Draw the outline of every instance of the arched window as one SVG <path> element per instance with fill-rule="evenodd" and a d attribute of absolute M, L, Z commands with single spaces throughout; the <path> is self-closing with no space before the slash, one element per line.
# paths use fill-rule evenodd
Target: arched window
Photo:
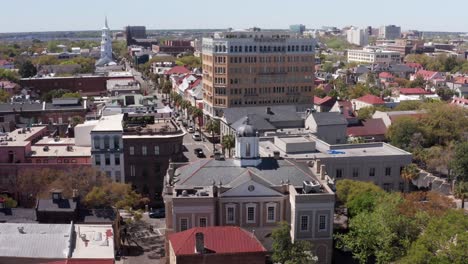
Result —
<path fill-rule="evenodd" d="M 246 152 L 246 157 L 250 157 L 251 155 L 251 148 L 250 143 L 246 143 L 246 150 L 245 154 Z"/>

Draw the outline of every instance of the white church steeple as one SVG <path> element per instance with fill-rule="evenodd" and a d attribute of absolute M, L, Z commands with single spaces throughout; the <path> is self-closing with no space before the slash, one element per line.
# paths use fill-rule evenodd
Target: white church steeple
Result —
<path fill-rule="evenodd" d="M 238 128 L 236 133 L 235 148 L 235 156 L 236 160 L 240 161 L 240 166 L 257 166 L 261 161 L 259 153 L 259 134 L 256 128 L 251 124 L 248 115 L 244 119 L 243 124 Z"/>
<path fill-rule="evenodd" d="M 101 55 L 100 59 L 96 62 L 96 66 L 115 65 L 115 62 L 113 61 L 112 54 L 112 41 L 109 27 L 108 26 L 107 15 L 105 18 L 105 24 L 102 30 L 101 51 Z"/>

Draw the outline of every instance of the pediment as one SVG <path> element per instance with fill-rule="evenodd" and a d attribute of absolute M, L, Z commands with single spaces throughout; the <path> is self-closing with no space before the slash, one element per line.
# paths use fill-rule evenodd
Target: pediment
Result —
<path fill-rule="evenodd" d="M 278 196 L 282 196 L 282 195 L 279 191 L 274 190 L 269 187 L 262 184 L 253 180 L 250 180 L 240 184 L 225 192 L 220 195 L 222 197 L 249 197 L 253 196 L 257 197 Z"/>

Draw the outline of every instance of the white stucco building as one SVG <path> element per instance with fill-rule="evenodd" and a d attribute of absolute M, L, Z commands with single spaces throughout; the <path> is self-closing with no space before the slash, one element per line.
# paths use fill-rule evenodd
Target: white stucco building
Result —
<path fill-rule="evenodd" d="M 352 44 L 354 44 L 360 46 L 364 46 L 368 45 L 368 35 L 367 30 L 353 27 L 347 31 L 347 41 Z"/>
<path fill-rule="evenodd" d="M 348 50 L 347 58 L 348 62 L 357 62 L 373 64 L 382 63 L 382 64 L 399 63 L 401 62 L 401 53 L 394 51 L 385 51 L 380 47 L 376 47 L 368 46 L 360 50 Z"/>

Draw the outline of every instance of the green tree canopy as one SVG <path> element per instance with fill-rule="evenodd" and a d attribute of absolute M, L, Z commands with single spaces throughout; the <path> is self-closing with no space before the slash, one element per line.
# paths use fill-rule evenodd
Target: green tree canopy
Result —
<path fill-rule="evenodd" d="M 389 140 L 391 144 L 400 148 L 408 150 L 412 139 L 413 135 L 417 133 L 422 133 L 424 130 L 420 122 L 416 118 L 403 116 L 395 120 L 389 128 L 386 135 L 387 139 Z"/>
<path fill-rule="evenodd" d="M 84 203 L 90 208 L 102 208 L 115 207 L 120 209 L 129 207 L 132 208 L 138 205 L 141 199 L 141 195 L 140 195 L 133 190 L 129 184 L 126 184 L 113 182 L 102 186 L 95 187 L 86 195 L 84 199 Z"/>
<path fill-rule="evenodd" d="M 453 171 L 454 175 L 459 177 L 458 179 L 459 181 L 468 182 L 468 141 L 464 141 L 456 145 L 455 150 L 455 154 L 453 159 L 452 162 Z"/>
<path fill-rule="evenodd" d="M 273 253 L 272 258 L 275 263 L 288 264 L 308 263 L 312 264 L 317 262 L 317 258 L 312 255 L 311 251 L 312 245 L 306 241 L 301 240 L 292 242 L 290 235 L 290 225 L 286 222 L 279 223 L 277 228 L 273 230 L 272 234 L 273 242 Z"/>
<path fill-rule="evenodd" d="M 28 61 L 25 61 L 19 65 L 19 73 L 22 78 L 26 78 L 35 76 L 37 72 L 37 70 L 31 61 L 27 60 Z"/>

